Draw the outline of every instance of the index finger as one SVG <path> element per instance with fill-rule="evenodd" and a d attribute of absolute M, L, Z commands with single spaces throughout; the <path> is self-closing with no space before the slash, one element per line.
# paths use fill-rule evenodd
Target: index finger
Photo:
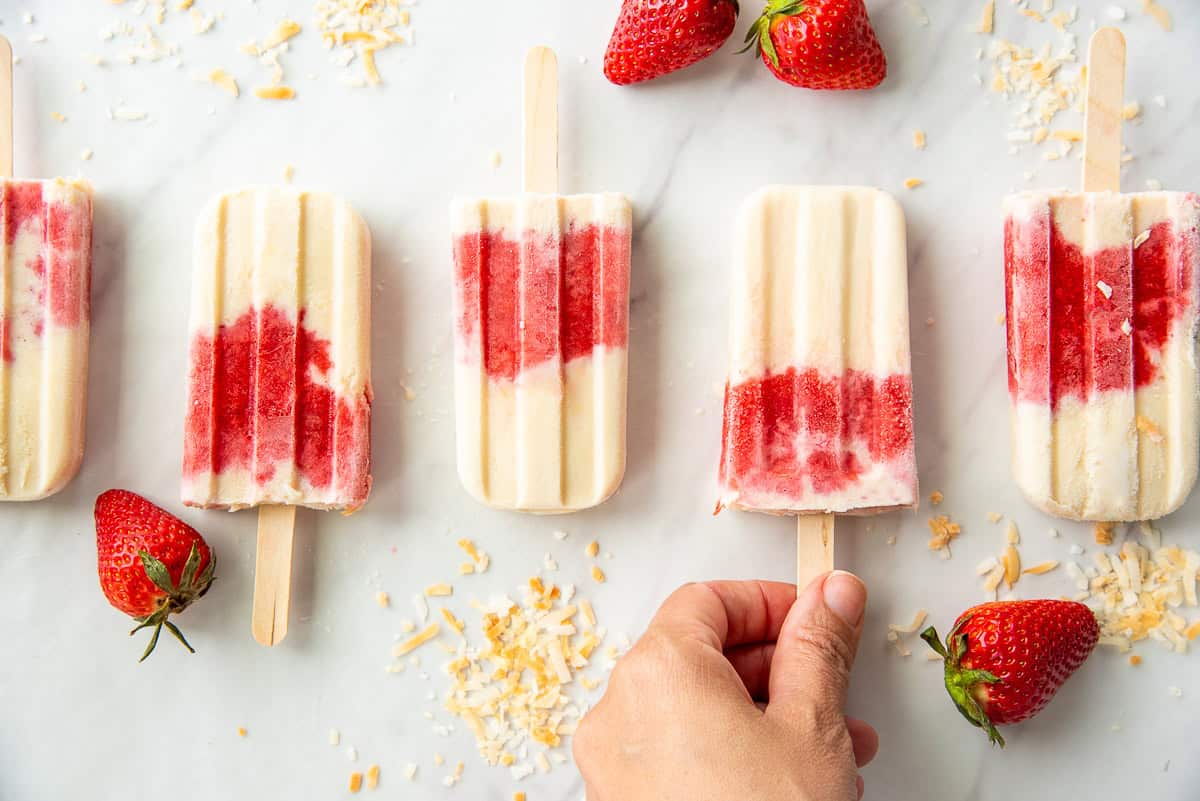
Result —
<path fill-rule="evenodd" d="M 781 582 L 759 581 L 714 581 L 683 585 L 666 599 L 650 624 L 651 629 L 658 627 L 697 638 L 720 650 L 733 646 L 774 641 L 796 597 L 795 585 Z"/>

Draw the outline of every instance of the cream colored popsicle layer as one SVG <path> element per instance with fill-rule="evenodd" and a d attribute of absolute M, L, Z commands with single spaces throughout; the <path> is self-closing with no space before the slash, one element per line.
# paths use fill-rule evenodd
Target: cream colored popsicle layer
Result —
<path fill-rule="evenodd" d="M 719 505 L 772 513 L 854 512 L 913 506 L 917 498 L 908 320 L 906 240 L 903 212 L 891 196 L 873 188 L 773 186 L 748 198 L 739 217 L 735 258 L 730 376 L 726 389 Z"/>
<path fill-rule="evenodd" d="M 631 212 L 627 199 L 616 194 L 562 196 L 526 194 L 513 199 L 456 200 L 452 209 L 455 267 L 455 368 L 458 468 L 464 486 L 478 500 L 498 508 L 548 513 L 572 511 L 598 505 L 616 490 L 624 473 Z"/>
<path fill-rule="evenodd" d="M 366 500 L 370 487 L 370 236 L 364 221 L 345 201 L 332 195 L 277 188 L 252 188 L 217 197 L 202 213 L 197 227 L 192 302 L 189 385 L 182 495 L 187 505 L 236 509 L 263 504 L 289 504 L 325 509 L 356 509 Z"/>
<path fill-rule="evenodd" d="M 77 472 L 83 456 L 89 334 L 92 213 L 91 187 L 85 183 L 65 180 L 21 181 L 0 179 L 0 337 L 0 500 L 35 500 L 57 493 Z"/>
<path fill-rule="evenodd" d="M 1026 193 L 1005 199 L 1005 244 L 1009 383 L 1012 426 L 1012 463 L 1015 479 L 1031 502 L 1053 515 L 1092 521 L 1130 521 L 1158 518 L 1180 507 L 1194 485 L 1200 460 L 1200 393 L 1196 368 L 1197 270 L 1200 265 L 1200 199 L 1189 193 L 1158 192 L 1131 194 L 1104 193 L 1072 194 Z"/>

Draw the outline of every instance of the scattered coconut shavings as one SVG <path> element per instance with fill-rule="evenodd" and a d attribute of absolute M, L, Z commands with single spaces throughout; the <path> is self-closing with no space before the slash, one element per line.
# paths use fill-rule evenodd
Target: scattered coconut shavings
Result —
<path fill-rule="evenodd" d="M 286 164 L 284 168 L 283 173 L 283 178 L 286 183 L 291 183 L 293 179 L 295 171 L 294 165 L 290 164 Z"/>
<path fill-rule="evenodd" d="M 1093 531 L 1095 542 L 1100 545 L 1111 545 L 1114 540 L 1114 529 L 1116 524 L 1112 522 L 1096 522 L 1093 527 Z"/>
<path fill-rule="evenodd" d="M 355 771 L 350 774 L 348 789 L 352 793 L 359 793 L 363 784 L 363 776 L 362 772 Z"/>
<path fill-rule="evenodd" d="M 950 551 L 949 547 L 951 542 L 961 534 L 961 525 L 954 522 L 945 514 L 928 519 L 928 524 L 932 535 L 927 545 L 930 551 L 941 551 L 948 557 Z"/>
<path fill-rule="evenodd" d="M 1020 543 L 1020 537 L 1019 530 L 1015 522 L 1010 520 L 1007 525 L 1005 534 L 1006 544 L 1015 545 Z"/>
<path fill-rule="evenodd" d="M 590 558 L 595 558 L 599 553 L 599 545 L 597 541 L 593 540 L 585 547 L 585 554 Z"/>
<path fill-rule="evenodd" d="M 425 587 L 424 594 L 429 597 L 444 597 L 453 595 L 453 586 L 445 583 L 436 583 Z"/>
<path fill-rule="evenodd" d="M 326 48 L 331 51 L 330 62 L 346 70 L 357 57 L 362 63 L 363 76 L 353 80 L 350 73 L 343 73 L 341 82 L 356 86 L 377 85 L 383 82 L 375 61 L 375 53 L 392 46 L 413 43 L 413 33 L 408 6 L 414 5 L 414 0 L 318 0 L 314 9 L 314 23 Z"/>
<path fill-rule="evenodd" d="M 1151 232 L 1148 228 L 1138 234 L 1133 241 L 1133 247 L 1136 249 L 1150 239 Z"/>
<path fill-rule="evenodd" d="M 904 187 L 909 190 L 915 189 L 923 185 L 924 181 L 921 179 L 910 177 L 904 181 Z"/>
<path fill-rule="evenodd" d="M 339 730 L 335 729 L 331 729 L 329 733 L 328 741 L 331 746 L 337 746 L 340 742 L 340 734 Z"/>
<path fill-rule="evenodd" d="M 999 522 L 1005 518 L 1002 514 L 995 512 L 987 512 L 987 518 L 990 523 L 995 524 Z"/>
<path fill-rule="evenodd" d="M 1091 578 L 1071 562 L 1066 567 L 1075 578 L 1084 600 L 1096 613 L 1101 629 L 1100 642 L 1127 653 L 1137 641 L 1151 638 L 1167 649 L 1186 654 L 1190 642 L 1200 635 L 1200 617 L 1196 617 L 1189 623 L 1185 616 L 1189 609 L 1193 615 L 1199 607 L 1197 596 L 1197 582 L 1200 571 L 1200 553 L 1173 545 L 1151 548 L 1127 540 L 1116 553 L 1098 552 L 1093 555 L 1094 568 L 1089 568 Z"/>
<path fill-rule="evenodd" d="M 390 605 L 390 598 L 389 593 L 382 591 L 376 593 L 376 603 L 382 608 L 388 608 Z"/>
<path fill-rule="evenodd" d="M 606 579 L 606 576 L 602 569 L 595 565 L 593 565 L 590 571 L 592 579 L 598 583 L 605 583 Z"/>
<path fill-rule="evenodd" d="M 1126 121 L 1133 121 L 1138 119 L 1142 113 L 1142 105 L 1137 101 L 1133 101 L 1124 105 L 1122 109 L 1122 118 Z"/>
<path fill-rule="evenodd" d="M 244 727 L 238 727 L 236 731 L 240 738 L 245 738 L 248 733 L 247 729 Z"/>
<path fill-rule="evenodd" d="M 411 763 L 406 763 L 404 767 L 403 773 L 406 779 L 411 782 L 415 780 L 418 768 L 417 764 Z"/>
<path fill-rule="evenodd" d="M 80 157 L 82 160 L 87 161 L 91 160 L 95 152 L 90 148 L 82 150 Z"/>
<path fill-rule="evenodd" d="M 366 789 L 373 790 L 378 787 L 380 772 L 380 766 L 376 764 L 371 764 L 366 773 Z"/>
<path fill-rule="evenodd" d="M 54 120 L 59 123 L 63 123 L 67 122 L 68 118 L 60 112 L 52 112 L 50 116 Z"/>
<path fill-rule="evenodd" d="M 1113 289 L 1111 285 L 1100 279 L 1096 284 L 1097 290 L 1107 299 L 1111 299 Z"/>
<path fill-rule="evenodd" d="M 936 506 L 941 504 L 944 499 L 944 495 L 939 491 L 934 490 L 930 495 L 929 498 L 931 505 Z"/>
<path fill-rule="evenodd" d="M 1049 133 L 1052 123 L 1064 112 L 1082 115 L 1085 90 L 1085 69 L 1080 60 L 1078 36 L 1071 29 L 1078 21 L 1078 7 L 1048 15 L 1053 8 L 1043 5 L 1043 12 L 1037 12 L 1024 2 L 1015 3 L 1014 20 L 1027 20 L 1026 25 L 1050 22 L 1055 32 L 1050 39 L 1043 39 L 1041 45 L 1031 47 L 1001 38 L 992 39 L 986 50 L 991 72 L 988 88 L 1006 98 L 1011 112 L 1010 124 L 1006 136 L 1011 154 L 1019 154 L 1027 144 L 1044 149 L 1040 157 L 1046 161 L 1057 161 L 1072 155 L 1071 144 L 1080 141 L 1074 137 L 1062 138 Z M 990 33 L 994 31 L 995 2 L 988 2 L 980 31 Z M 1141 106 L 1135 101 L 1128 106 L 1127 113 Z"/>
<path fill-rule="evenodd" d="M 920 151 L 925 150 L 927 143 L 927 137 L 925 131 L 918 129 L 913 132 L 913 148 Z"/>
<path fill-rule="evenodd" d="M 571 684 L 586 686 L 583 673 L 603 639 L 603 632 L 596 628 L 594 610 L 588 605 L 568 603 L 559 587 L 534 576 L 521 589 L 521 602 L 503 596 L 477 606 L 482 615 L 478 629 L 484 640 L 477 643 L 469 634 L 454 652 L 454 658 L 444 667 L 452 682 L 445 703 L 445 709 L 465 722 L 474 735 L 481 754 L 488 765 L 508 767 L 517 780 L 538 771 L 547 772 L 551 765 L 544 750 L 533 755 L 532 764 L 527 761 L 530 744 L 553 750 L 575 729 L 575 721 L 582 713 L 579 702 L 570 695 Z"/>

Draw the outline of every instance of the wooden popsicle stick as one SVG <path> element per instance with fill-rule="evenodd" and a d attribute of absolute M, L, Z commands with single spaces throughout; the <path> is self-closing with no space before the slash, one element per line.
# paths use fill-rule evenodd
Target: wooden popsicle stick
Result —
<path fill-rule="evenodd" d="M 1122 31 L 1115 28 L 1102 28 L 1094 33 L 1090 41 L 1088 56 L 1082 185 L 1085 192 L 1120 191 L 1120 177 L 1126 44 Z"/>
<path fill-rule="evenodd" d="M 831 514 L 802 514 L 797 517 L 797 594 L 801 592 L 818 576 L 834 569 L 835 525 L 835 516 Z"/>
<path fill-rule="evenodd" d="M 557 59 L 554 51 L 547 47 L 539 46 L 530 49 L 526 55 L 524 66 L 523 111 L 523 188 L 524 192 L 554 194 L 558 189 L 557 70 Z"/>
<path fill-rule="evenodd" d="M 256 641 L 265 646 L 272 646 L 282 641 L 287 634 L 296 507 L 284 505 L 269 505 L 259 507 L 259 514 L 252 619 L 252 632 Z"/>
<path fill-rule="evenodd" d="M 0 35 L 0 178 L 11 178 L 13 174 L 13 78 L 12 74 L 13 60 L 11 45 L 7 39 Z"/>

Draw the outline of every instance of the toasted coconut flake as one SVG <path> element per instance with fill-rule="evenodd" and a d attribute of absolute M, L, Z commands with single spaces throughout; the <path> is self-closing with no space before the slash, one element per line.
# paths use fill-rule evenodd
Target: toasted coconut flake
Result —
<path fill-rule="evenodd" d="M 1014 521 L 1010 520 L 1007 525 L 1006 530 L 1006 544 L 1011 545 L 1015 545 L 1020 543 L 1020 537 L 1019 530 Z"/>
<path fill-rule="evenodd" d="M 359 793 L 363 784 L 363 773 L 356 771 L 350 774 L 349 783 L 349 791 L 352 793 Z"/>
<path fill-rule="evenodd" d="M 474 574 L 476 570 L 476 565 L 472 562 L 464 562 L 459 565 L 458 571 L 459 575 L 467 575 Z"/>
<path fill-rule="evenodd" d="M 296 95 L 295 90 L 290 87 L 282 85 L 262 87 L 255 88 L 255 94 L 259 99 L 278 100 L 292 100 Z"/>
<path fill-rule="evenodd" d="M 924 623 L 928 616 L 928 612 L 924 609 L 920 609 L 915 614 L 912 620 L 908 625 L 894 624 L 889 624 L 889 630 L 898 634 L 911 634 L 916 632 Z"/>
<path fill-rule="evenodd" d="M 1116 524 L 1111 522 L 1096 522 L 1093 527 L 1094 538 L 1096 543 L 1102 545 L 1111 545 L 1114 540 L 1114 529 Z"/>
<path fill-rule="evenodd" d="M 932 535 L 928 543 L 928 549 L 935 551 L 948 550 L 950 543 L 961 534 L 961 526 L 953 521 L 945 514 L 928 519 L 928 524 Z"/>
<path fill-rule="evenodd" d="M 453 628 L 460 636 L 463 632 L 465 627 L 464 623 L 453 614 L 450 610 L 443 607 L 440 611 L 443 617 L 451 628 Z"/>
<path fill-rule="evenodd" d="M 436 583 L 426 587 L 424 592 L 427 597 L 444 597 L 453 595 L 453 586 L 446 583 Z"/>
<path fill-rule="evenodd" d="M 1004 551 L 1000 560 L 1004 570 L 1004 576 L 1007 587 L 1011 589 L 1019 580 L 1021 573 L 1021 565 L 1019 553 L 1014 545 L 1009 544 Z"/>
<path fill-rule="evenodd" d="M 1169 32 L 1173 31 L 1173 23 L 1172 18 L 1168 10 L 1153 0 L 1141 0 L 1142 8 L 1143 12 L 1152 16 L 1164 31 Z"/>
<path fill-rule="evenodd" d="M 594 565 L 591 568 L 591 578 L 598 583 L 605 583 L 606 579 L 605 573 L 598 566 Z"/>
<path fill-rule="evenodd" d="M 366 773 L 366 785 L 367 789 L 373 790 L 378 787 L 380 772 L 380 767 L 376 764 L 371 764 Z"/>
<path fill-rule="evenodd" d="M 594 540 L 589 542 L 585 549 L 586 556 L 590 558 L 595 558 L 599 552 L 599 545 L 597 541 Z"/>
<path fill-rule="evenodd" d="M 929 497 L 931 505 L 936 506 L 940 505 L 944 499 L 944 494 L 936 490 L 931 493 Z"/>
<path fill-rule="evenodd" d="M 208 81 L 215 86 L 221 89 L 235 98 L 239 97 L 240 91 L 239 87 L 234 77 L 224 70 L 220 69 L 213 69 L 208 76 Z"/>
<path fill-rule="evenodd" d="M 924 130 L 918 129 L 913 132 L 912 140 L 914 149 L 919 150 L 925 150 L 927 143 L 927 136 Z"/>
<path fill-rule="evenodd" d="M 1139 432 L 1145 434 L 1152 442 L 1162 442 L 1164 438 L 1161 429 L 1151 420 L 1143 415 L 1136 415 L 1136 427 Z"/>
<path fill-rule="evenodd" d="M 1050 560 L 1031 566 L 1023 571 L 1024 574 L 1035 575 L 1042 575 L 1050 572 L 1058 568 L 1059 562 L 1055 560 Z"/>
<path fill-rule="evenodd" d="M 990 523 L 995 524 L 999 522 L 1005 518 L 1002 514 L 995 512 L 987 512 L 987 518 Z"/>
<path fill-rule="evenodd" d="M 432 622 L 421 631 L 412 637 L 400 643 L 396 644 L 393 648 L 393 656 L 400 657 L 408 654 L 420 646 L 429 641 L 438 635 L 441 626 L 436 622 Z"/>
<path fill-rule="evenodd" d="M 987 0 L 983 8 L 978 29 L 978 33 L 991 35 L 994 31 L 995 0 Z"/>
<path fill-rule="evenodd" d="M 382 591 L 376 593 L 376 603 L 382 608 L 388 608 L 390 605 L 390 598 L 389 593 Z"/>
<path fill-rule="evenodd" d="M 904 181 L 904 187 L 909 190 L 916 189 L 924 184 L 924 180 L 913 177 L 910 177 Z"/>
<path fill-rule="evenodd" d="M 301 32 L 302 26 L 298 23 L 292 20 L 285 19 L 280 22 L 276 28 L 264 41 L 262 45 L 262 50 L 270 50 L 290 40 Z"/>

